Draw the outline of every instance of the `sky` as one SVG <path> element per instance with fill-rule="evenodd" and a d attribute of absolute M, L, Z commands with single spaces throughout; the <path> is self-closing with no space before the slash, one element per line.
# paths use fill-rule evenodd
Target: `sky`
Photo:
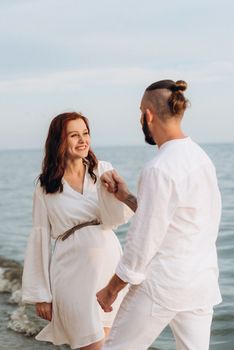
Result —
<path fill-rule="evenodd" d="M 151 0 L 84 0 L 0 0 L 0 149 L 20 149 L 43 148 L 50 122 L 56 115 L 68 111 L 80 111 L 90 119 L 92 142 L 94 146 L 143 145 L 144 141 L 140 123 L 140 102 L 145 89 L 151 83 L 161 79 L 185 80 L 189 84 L 185 96 L 191 101 L 191 106 L 185 113 L 183 124 L 184 132 L 199 143 L 222 142 L 234 142 L 234 1 L 194 0 L 161 1 Z"/>

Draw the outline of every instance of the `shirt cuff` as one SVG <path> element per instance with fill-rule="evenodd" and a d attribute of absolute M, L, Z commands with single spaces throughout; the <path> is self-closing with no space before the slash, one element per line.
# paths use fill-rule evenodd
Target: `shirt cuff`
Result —
<path fill-rule="evenodd" d="M 145 275 L 141 273 L 136 272 L 129 269 L 121 262 L 120 262 L 117 267 L 116 271 L 116 275 L 122 280 L 127 283 L 134 285 L 137 285 L 141 283 L 141 282 L 145 280 Z"/>
<path fill-rule="evenodd" d="M 52 299 L 44 299 L 46 298 L 40 299 L 35 299 L 31 297 L 28 297 L 22 296 L 21 300 L 22 304 L 29 304 L 44 303 L 42 302 L 48 303 L 52 303 Z"/>

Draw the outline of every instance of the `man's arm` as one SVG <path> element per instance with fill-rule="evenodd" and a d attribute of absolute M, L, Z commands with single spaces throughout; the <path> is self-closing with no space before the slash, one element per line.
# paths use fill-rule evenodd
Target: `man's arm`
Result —
<path fill-rule="evenodd" d="M 117 172 L 115 170 L 111 170 L 104 173 L 101 177 L 102 184 L 105 186 L 108 191 L 114 195 L 119 200 L 128 206 L 132 211 L 136 212 L 137 208 L 137 198 L 131 193 L 130 192 L 123 178 L 119 176 Z"/>
<path fill-rule="evenodd" d="M 116 270 L 117 281 L 115 275 L 112 281 L 98 297 L 99 303 L 104 310 L 110 311 L 110 304 L 117 298 L 118 288 L 122 289 L 123 283 L 129 283 L 133 285 L 137 285 L 143 282 L 148 265 L 159 249 L 165 237 L 169 225 L 175 209 L 177 205 L 177 195 L 174 186 L 174 182 L 157 169 L 151 168 L 144 171 L 140 184 L 138 192 L 139 198 L 138 209 L 131 223 L 128 233 L 124 249 L 124 253 L 121 258 Z"/>
<path fill-rule="evenodd" d="M 110 281 L 106 287 L 101 290 L 96 294 L 97 298 L 98 301 L 100 305 L 105 312 L 111 312 L 112 310 L 112 305 L 116 299 L 118 295 L 118 293 L 129 283 L 127 283 L 122 280 L 115 274 Z"/>
<path fill-rule="evenodd" d="M 126 198 L 123 202 L 125 204 L 134 212 L 136 212 L 137 208 L 137 199 L 133 194 L 129 193 Z"/>

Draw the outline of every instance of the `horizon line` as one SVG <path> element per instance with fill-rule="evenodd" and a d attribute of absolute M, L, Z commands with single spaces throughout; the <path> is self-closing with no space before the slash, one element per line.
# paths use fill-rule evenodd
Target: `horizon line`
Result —
<path fill-rule="evenodd" d="M 119 145 L 94 145 L 90 148 L 113 148 L 122 147 L 120 148 L 129 147 L 140 147 L 151 146 L 146 143 L 145 144 L 141 144 Z M 27 147 L 23 148 L 0 148 L 0 152 L 5 151 L 44 151 L 44 147 L 33 147 L 31 148 Z M 225 144 L 234 144 L 234 141 L 208 141 L 204 142 L 196 142 L 201 145 L 205 145 L 220 144 L 218 145 Z"/>

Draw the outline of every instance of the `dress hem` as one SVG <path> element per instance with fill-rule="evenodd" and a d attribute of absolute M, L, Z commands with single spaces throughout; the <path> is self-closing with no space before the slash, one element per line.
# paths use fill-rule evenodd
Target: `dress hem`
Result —
<path fill-rule="evenodd" d="M 56 346 L 66 345 L 70 346 L 71 349 L 79 349 L 80 347 L 84 347 L 98 342 L 104 339 L 105 337 L 104 331 L 103 330 L 103 334 L 96 338 L 99 338 L 92 341 L 93 342 L 80 343 L 75 345 L 71 345 L 69 342 L 65 341 L 63 341 L 57 342 L 48 337 L 43 339 L 37 336 L 34 338 L 38 341 L 50 342 L 51 343 Z"/>

